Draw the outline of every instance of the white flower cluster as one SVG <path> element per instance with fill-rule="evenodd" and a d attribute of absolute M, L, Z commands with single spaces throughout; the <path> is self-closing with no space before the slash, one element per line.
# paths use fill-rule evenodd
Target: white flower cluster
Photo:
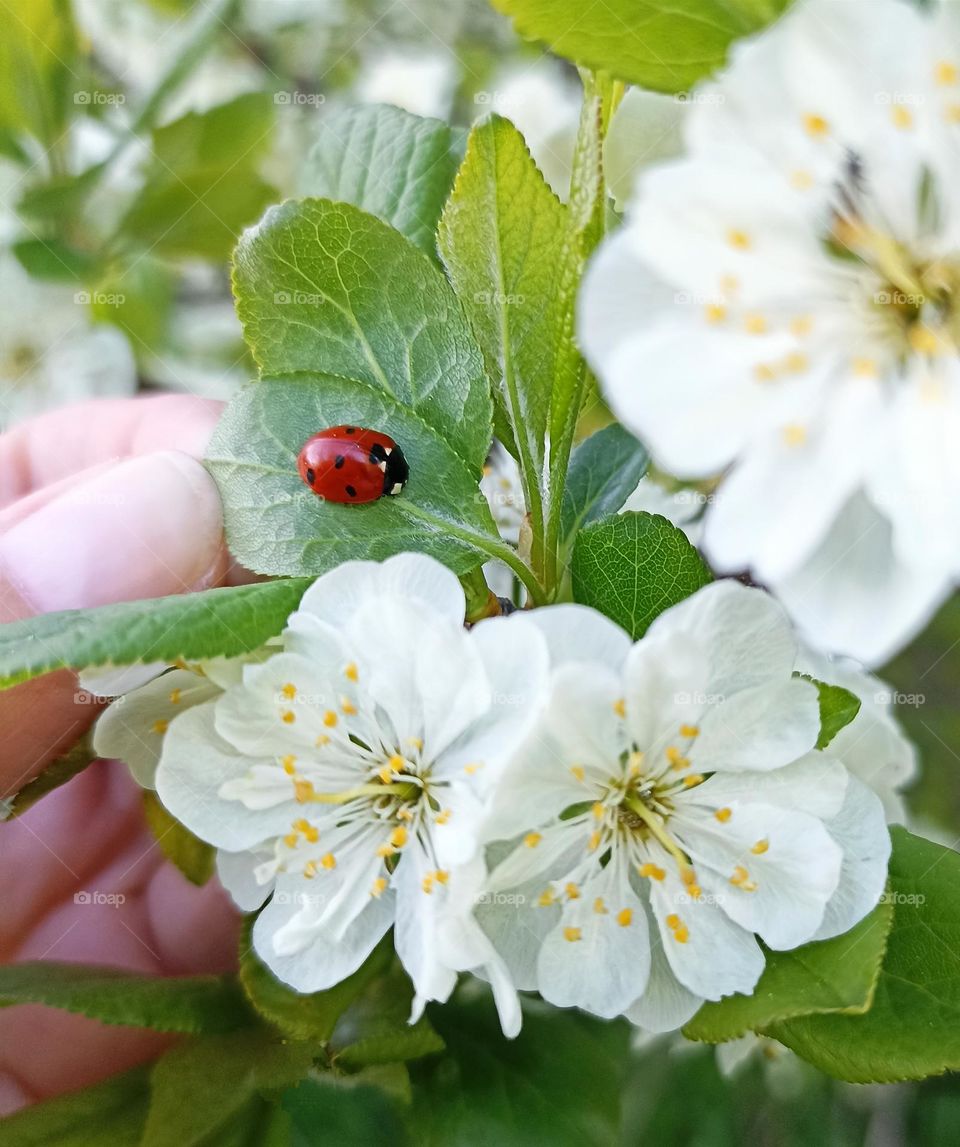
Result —
<path fill-rule="evenodd" d="M 464 596 L 455 576 L 430 558 L 406 553 L 382 563 L 348 562 L 314 582 L 278 643 L 252 658 L 166 672 L 105 713 L 97 729 L 97 751 L 124 757 L 178 819 L 218 849 L 220 878 L 244 910 L 262 908 L 253 931 L 256 950 L 279 978 L 303 993 L 328 988 L 358 968 L 388 929 L 415 988 L 414 1017 L 429 1000 L 446 1000 L 462 970 L 491 981 L 508 1035 L 520 1029 L 518 990 L 536 990 L 549 1001 L 606 1016 L 624 1014 L 651 1031 L 676 1029 L 704 1001 L 753 990 L 764 966 L 763 948 L 786 949 L 846 931 L 872 908 L 883 889 L 890 846 L 881 802 L 832 751 L 815 750 L 820 728 L 817 689 L 797 675 L 798 646 L 784 613 L 768 594 L 731 581 L 714 583 L 659 617 L 638 643 L 595 610 L 560 604 L 464 627 Z"/>
<path fill-rule="evenodd" d="M 960 169 L 960 9 L 953 3 L 922 6 L 901 0 L 800 0 L 769 30 L 736 46 L 729 71 L 685 106 L 684 156 L 643 170 L 625 225 L 611 237 L 591 266 L 580 301 L 580 338 L 618 418 L 648 444 L 659 467 L 684 480 L 724 477 L 705 514 L 704 549 L 714 568 L 735 573 L 748 569 L 777 593 L 814 646 L 879 665 L 919 630 L 960 575 L 960 463 L 960 220 L 954 191 Z"/>

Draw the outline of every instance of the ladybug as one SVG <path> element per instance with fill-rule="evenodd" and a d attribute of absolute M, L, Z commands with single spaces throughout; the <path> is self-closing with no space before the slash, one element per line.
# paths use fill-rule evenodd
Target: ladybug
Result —
<path fill-rule="evenodd" d="M 315 493 L 332 502 L 346 504 L 361 504 L 373 502 L 382 496 L 399 494 L 408 480 L 409 468 L 402 451 L 392 438 L 378 431 L 349 425 L 341 425 L 322 430 L 308 439 L 301 449 L 298 458 L 298 471 L 303 481 Z"/>

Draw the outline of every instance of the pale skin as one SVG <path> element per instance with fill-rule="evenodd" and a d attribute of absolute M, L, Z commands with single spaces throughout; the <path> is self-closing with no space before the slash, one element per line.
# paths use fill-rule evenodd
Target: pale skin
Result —
<path fill-rule="evenodd" d="M 219 500 L 215 485 L 198 462 L 220 411 L 218 404 L 178 395 L 127 400 L 103 400 L 54 411 L 0 436 L 0 623 L 46 612 L 202 589 L 244 578 L 232 565 L 223 543 Z M 141 793 L 120 763 L 99 762 L 15 821 L 0 827 L 0 869 L 4 874 L 0 926 L 0 961 L 44 959 L 110 965 L 148 974 L 185 974 L 230 969 L 235 959 L 238 917 L 215 880 L 202 889 L 190 885 L 164 858 L 144 822 Z M 169 1037 L 116 1027 L 35 1005 L 0 1009 L 0 1115 L 41 1099 L 90 1084 L 157 1055 Z M 0 796 L 15 793 L 78 737 L 96 715 L 96 705 L 79 703 L 76 677 L 63 670 L 0 694 Z M 76 903 L 77 892 L 95 894 L 101 903 Z"/>

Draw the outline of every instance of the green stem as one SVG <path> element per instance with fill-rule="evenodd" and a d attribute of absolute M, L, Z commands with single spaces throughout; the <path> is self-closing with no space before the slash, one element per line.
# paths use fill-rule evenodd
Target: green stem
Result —
<path fill-rule="evenodd" d="M 459 577 L 466 596 L 466 622 L 474 623 L 485 618 L 498 615 L 500 611 L 499 602 L 487 584 L 482 569 L 479 568 Z"/>

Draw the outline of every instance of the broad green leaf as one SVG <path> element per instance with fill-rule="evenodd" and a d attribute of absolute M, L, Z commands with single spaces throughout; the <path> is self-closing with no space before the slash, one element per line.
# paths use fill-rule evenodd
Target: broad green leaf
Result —
<path fill-rule="evenodd" d="M 281 631 L 310 582 L 306 579 L 291 579 L 118 604 L 93 609 L 58 612 L 0 626 L 0 689 L 63 667 L 78 669 L 109 665 L 120 666 L 156 662 L 190 661 L 250 652 Z"/>
<path fill-rule="evenodd" d="M 153 154 L 159 169 L 178 174 L 200 168 L 217 168 L 229 178 L 236 178 L 238 171 L 245 175 L 269 147 L 275 116 L 275 105 L 269 92 L 250 92 L 203 112 L 190 112 L 170 123 L 155 129 L 152 136 Z"/>
<path fill-rule="evenodd" d="M 564 494 L 561 535 L 563 542 L 569 542 L 580 528 L 620 510 L 643 476 L 649 463 L 649 455 L 637 439 L 616 423 L 593 433 L 579 445 L 572 454 Z"/>
<path fill-rule="evenodd" d="M 604 70 L 621 80 L 662 92 L 681 92 L 724 65 L 730 44 L 737 38 L 758 30 L 778 15 L 790 0 L 605 0 L 604 4 L 590 5 L 577 0 L 492 0 L 496 8 L 513 19 L 519 35 L 546 43 L 555 54 L 596 70 Z"/>
<path fill-rule="evenodd" d="M 890 898 L 893 903 L 893 922 L 872 1005 L 867 1014 L 810 1016 L 766 1025 L 763 1030 L 830 1075 L 853 1082 L 887 1082 L 921 1078 L 960 1068 L 960 854 L 896 827 L 892 831 L 894 846 L 890 866 Z"/>
<path fill-rule="evenodd" d="M 192 884 L 199 886 L 205 885 L 214 873 L 216 852 L 213 847 L 198 838 L 170 814 L 151 790 L 144 790 L 143 795 L 145 818 L 162 852 Z"/>
<path fill-rule="evenodd" d="M 20 263 L 32 277 L 42 280 L 73 283 L 81 283 L 90 280 L 96 274 L 98 266 L 97 259 L 87 252 L 75 248 L 56 238 L 43 239 L 31 237 L 13 244 L 12 249 Z"/>
<path fill-rule="evenodd" d="M 634 639 L 640 638 L 658 615 L 695 592 L 711 580 L 710 572 L 683 532 L 659 514 L 627 512 L 592 524 L 581 530 L 574 543 L 571 562 L 572 586 L 575 600 L 598 609 L 627 630 Z"/>
<path fill-rule="evenodd" d="M 393 949 L 391 940 L 382 941 L 359 970 L 329 990 L 310 994 L 301 994 L 279 981 L 261 960 L 253 948 L 251 939 L 252 917 L 245 922 L 241 937 L 239 977 L 249 1001 L 263 1017 L 293 1039 L 309 1039 L 319 1042 L 329 1040 L 340 1016 L 375 977 L 383 972 L 392 959 Z"/>
<path fill-rule="evenodd" d="M 0 968 L 0 1007 L 28 1003 L 37 1003 L 79 1014 L 110 1024 L 180 1033 L 227 1032 L 249 1025 L 252 1018 L 235 979 L 210 975 L 160 978 L 89 965 L 43 962 L 8 965 Z M 90 893 L 78 892 L 75 897 L 78 904 L 86 903 L 81 898 Z"/>
<path fill-rule="evenodd" d="M 566 208 L 554 195 L 536 166 L 519 131 L 508 121 L 495 115 L 474 128 L 469 138 L 466 156 L 440 223 L 438 238 L 441 255 L 481 345 L 489 377 L 496 383 L 498 436 L 517 453 L 536 539 L 546 518 L 549 489 L 547 446 L 554 423 L 565 423 L 577 389 L 581 362 L 572 342 L 573 300 L 579 253 Z"/>
<path fill-rule="evenodd" d="M 410 1141 L 405 1125 L 396 1106 L 380 1088 L 368 1085 L 357 1085 L 329 1076 L 302 1081 L 298 1086 L 283 1093 L 280 1101 L 293 1123 L 292 1147 L 316 1147 L 322 1128 L 322 1141 L 340 1147 L 372 1147 L 376 1144 L 388 1144 L 392 1147 L 405 1147 Z"/>
<path fill-rule="evenodd" d="M 141 361 L 162 346 L 166 338 L 174 295 L 175 281 L 170 264 L 138 252 L 129 263 L 109 267 L 97 282 L 91 300 L 92 311 L 99 320 L 119 327 L 128 337 L 134 352 Z"/>
<path fill-rule="evenodd" d="M 230 402 L 209 446 L 207 464 L 222 491 L 228 540 L 233 554 L 248 567 L 262 573 L 319 574 L 353 557 L 380 560 L 402 551 L 421 551 L 439 559 L 459 573 L 475 568 L 498 539 L 487 504 L 466 465 L 442 437 L 405 406 L 399 405 L 378 389 L 350 379 L 304 374 L 250 385 Z M 402 448 L 410 467 L 410 479 L 401 494 L 359 506 L 329 503 L 314 495 L 300 480 L 295 460 L 304 441 L 319 428 L 345 423 L 374 427 L 391 435 Z"/>
<path fill-rule="evenodd" d="M 819 681 L 808 675 L 798 674 L 816 686 L 819 698 L 821 729 L 816 746 L 820 750 L 825 749 L 839 732 L 856 718 L 861 708 L 861 700 L 847 689 Z"/>
<path fill-rule="evenodd" d="M 44 768 L 42 772 L 12 795 L 0 797 L 0 822 L 23 814 L 43 797 L 71 780 L 96 759 L 89 733 Z"/>
<path fill-rule="evenodd" d="M 206 1147 L 214 1134 L 224 1134 L 244 1119 L 239 1113 L 262 1112 L 256 1100 L 261 1091 L 270 1092 L 295 1084 L 309 1072 L 316 1049 L 306 1042 L 282 1041 L 272 1031 L 252 1030 L 224 1036 L 208 1036 L 192 1040 L 175 1048 L 158 1061 L 152 1073 L 152 1100 L 141 1147 Z"/>
<path fill-rule="evenodd" d="M 247 342 L 265 374 L 276 375 L 313 371 L 359 380 L 420 416 L 478 475 L 490 447 L 492 401 L 479 349 L 452 288 L 432 261 L 404 237 L 377 218 L 345 203 L 309 199 L 288 202 L 269 210 L 258 225 L 244 235 L 235 253 L 234 288 Z M 305 427 L 308 433 L 330 422 Z"/>
<path fill-rule="evenodd" d="M 73 110 L 70 99 L 77 74 L 75 70 L 76 39 L 70 3 L 66 0 L 6 0 L 0 7 L 0 125 L 15 135 L 22 132 L 31 134 L 62 158 L 63 142 L 62 138 L 68 114 Z"/>
<path fill-rule="evenodd" d="M 116 1075 L 95 1086 L 58 1097 L 27 1108 L 0 1121 L 0 1141 L 7 1147 L 139 1147 L 150 1101 L 148 1068 L 138 1068 L 120 1075 Z"/>
<path fill-rule="evenodd" d="M 412 1124 L 416 1129 L 418 1147 L 476 1147 L 488 1144 L 500 1147 L 607 1147 L 620 1141 L 622 1086 L 629 1059 L 631 1032 L 626 1021 L 602 1022 L 577 1012 L 531 1007 L 525 1011 L 523 1032 L 514 1040 L 504 1040 L 493 1005 L 485 998 L 462 1004 L 452 1003 L 436 1010 L 433 1019 L 447 1044 L 448 1054 L 411 1067 L 415 1085 Z"/>
<path fill-rule="evenodd" d="M 464 148 L 463 133 L 441 121 L 417 116 L 389 104 L 346 107 L 324 118 L 316 130 L 316 139 L 299 176 L 300 195 L 347 202 L 386 222 L 431 256 L 436 257 L 436 231 L 443 206 L 449 194 Z"/>
<path fill-rule="evenodd" d="M 893 907 L 884 901 L 845 935 L 809 944 L 790 951 L 766 951 L 766 966 L 753 995 L 733 995 L 715 1003 L 706 1003 L 682 1030 L 687 1039 L 718 1043 L 737 1038 L 747 1032 L 788 1018 L 830 1012 L 861 1013 L 870 1008 L 893 917 Z"/>

